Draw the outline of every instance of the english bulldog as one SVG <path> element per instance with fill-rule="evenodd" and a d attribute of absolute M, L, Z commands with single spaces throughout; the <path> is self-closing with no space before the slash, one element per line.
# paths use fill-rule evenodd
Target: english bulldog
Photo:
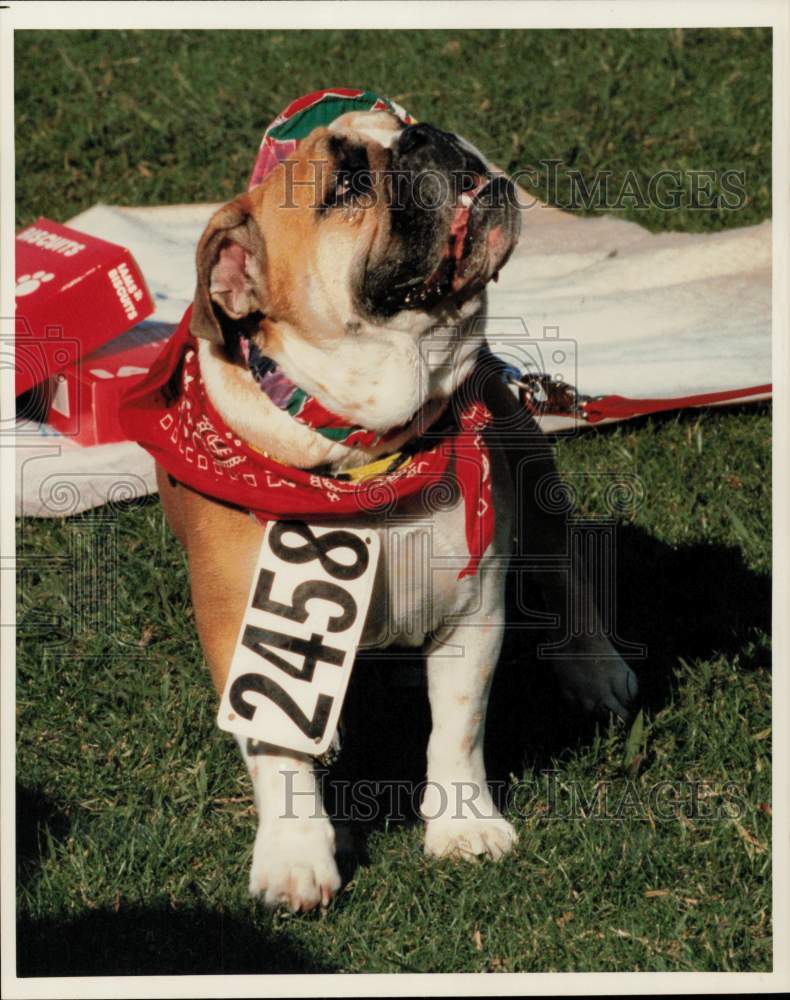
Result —
<path fill-rule="evenodd" d="M 134 393 L 127 427 L 156 456 L 160 495 L 170 526 L 187 551 L 196 626 L 217 693 L 225 689 L 267 517 L 288 517 L 288 497 L 270 511 L 275 495 L 322 496 L 310 521 L 367 526 L 381 537 L 381 554 L 360 646 L 415 645 L 423 649 L 432 722 L 422 806 L 425 853 L 435 858 L 502 858 L 517 843 L 517 831 L 497 810 L 487 785 L 482 749 L 487 701 L 505 629 L 505 579 L 518 527 L 514 522 L 514 476 L 556 477 L 550 450 L 506 385 L 485 340 L 486 287 L 506 263 L 520 232 L 520 215 L 513 185 L 468 142 L 431 124 L 413 122 L 391 106 L 343 113 L 299 139 L 261 181 L 213 214 L 198 245 L 195 302 L 159 369 Z M 248 887 L 268 904 L 303 912 L 328 903 L 340 887 L 333 826 L 321 806 L 312 757 L 238 738 L 251 781 L 259 820 Z M 584 706 L 627 713 L 636 691 L 634 676 L 601 635 L 585 638 L 584 659 L 563 661 L 560 680 L 564 693 Z M 536 535 L 535 552 L 564 546 L 563 526 L 522 481 L 521 517 Z M 333 494 L 350 504 L 361 470 L 372 470 L 376 487 L 396 484 L 385 513 L 368 504 L 329 514 Z M 565 605 L 568 582 L 562 573 L 542 577 L 549 604 Z M 408 471 L 434 468 L 428 490 Z M 529 462 L 514 432 L 521 428 L 530 447 Z"/>

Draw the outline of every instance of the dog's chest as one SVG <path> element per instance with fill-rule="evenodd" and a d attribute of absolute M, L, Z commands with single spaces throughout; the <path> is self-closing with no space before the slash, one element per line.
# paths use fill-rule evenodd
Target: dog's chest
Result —
<path fill-rule="evenodd" d="M 437 628 L 458 604 L 457 569 L 452 573 L 452 565 L 465 550 L 462 521 L 456 511 L 427 513 L 418 509 L 410 512 L 404 508 L 399 515 L 376 529 L 381 541 L 381 553 L 370 608 L 362 642 L 366 646 L 386 646 L 393 643 L 416 646 L 422 644 L 426 636 Z"/>
<path fill-rule="evenodd" d="M 428 496 L 410 498 L 398 505 L 397 511 L 369 524 L 380 535 L 381 551 L 370 607 L 361 645 L 367 648 L 382 648 L 391 645 L 419 646 L 449 620 L 461 615 L 468 619 L 476 612 L 486 613 L 501 590 L 501 576 L 505 571 L 510 550 L 512 525 L 510 493 L 500 474 L 494 473 L 493 494 L 496 516 L 494 536 L 476 574 L 458 580 L 469 559 L 466 537 L 466 514 L 463 499 L 457 489 L 438 490 Z"/>

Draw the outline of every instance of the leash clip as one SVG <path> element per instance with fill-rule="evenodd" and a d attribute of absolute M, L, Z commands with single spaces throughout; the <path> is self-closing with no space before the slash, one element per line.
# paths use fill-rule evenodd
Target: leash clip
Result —
<path fill-rule="evenodd" d="M 533 416 L 549 415 L 572 416 L 587 421 L 586 405 L 597 397 L 580 394 L 574 386 L 540 372 L 521 372 L 513 366 L 505 365 L 504 380 L 518 389 L 520 401 Z"/>

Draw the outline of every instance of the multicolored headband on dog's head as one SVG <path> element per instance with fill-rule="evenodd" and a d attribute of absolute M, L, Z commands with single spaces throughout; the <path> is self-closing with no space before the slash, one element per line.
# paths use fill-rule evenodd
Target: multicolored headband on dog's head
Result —
<path fill-rule="evenodd" d="M 353 88 L 328 88 L 311 93 L 292 102 L 272 123 L 264 133 L 248 185 L 248 190 L 259 184 L 277 165 L 294 151 L 298 142 L 319 126 L 328 126 L 340 116 L 352 111 L 369 111 L 386 110 L 392 112 L 406 125 L 415 124 L 416 120 L 394 101 L 370 91 Z"/>

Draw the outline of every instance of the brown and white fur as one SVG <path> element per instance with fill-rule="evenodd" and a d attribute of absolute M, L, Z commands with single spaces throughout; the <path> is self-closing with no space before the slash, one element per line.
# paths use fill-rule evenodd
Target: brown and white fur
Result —
<path fill-rule="evenodd" d="M 199 361 L 208 396 L 227 424 L 243 439 L 283 463 L 302 468 L 324 465 L 335 471 L 363 464 L 411 439 L 432 422 L 471 369 L 484 339 L 478 319 L 484 307 L 484 287 L 506 260 L 518 235 L 518 218 L 506 202 L 502 180 L 492 208 L 470 210 L 464 254 L 443 277 L 448 289 L 431 286 L 431 275 L 446 265 L 448 233 L 459 217 L 455 200 L 430 218 L 395 214 L 383 175 L 393 167 L 443 171 L 471 168 L 489 181 L 493 175 L 474 152 L 451 136 L 424 128 L 409 134 L 391 114 L 383 112 L 343 116 L 329 129 L 318 129 L 299 144 L 291 166 L 279 166 L 263 183 L 216 212 L 199 244 L 192 332 L 200 338 Z M 517 840 L 515 829 L 497 812 L 486 784 L 482 748 L 487 700 L 504 633 L 504 582 L 514 534 L 512 488 L 506 456 L 492 437 L 491 460 L 496 518 L 495 536 L 475 576 L 456 579 L 466 556 L 463 504 L 428 506 L 418 496 L 399 506 L 397 520 L 368 519 L 382 539 L 382 553 L 363 641 L 424 646 L 432 724 L 427 754 L 427 790 L 422 803 L 427 855 L 501 858 Z M 238 740 L 254 787 L 258 824 L 249 885 L 268 903 L 305 911 L 327 903 L 340 887 L 333 827 L 321 808 L 312 759 L 287 752 L 249 753 L 246 741 Z M 169 523 L 187 551 L 196 624 L 217 693 L 223 691 L 262 537 L 262 527 L 241 510 L 219 503 L 174 482 L 159 468 L 159 489 Z M 294 382 L 352 423 L 381 432 L 400 427 L 397 438 L 372 449 L 351 448 L 325 439 L 273 405 L 228 348 L 239 324 Z M 374 198 L 345 200 L 333 208 L 320 207 L 332 175 L 361 159 L 374 175 Z M 498 379 L 488 379 L 484 400 L 495 415 L 514 419 L 515 402 Z M 407 274 L 429 290 L 416 304 L 391 294 L 392 284 Z M 407 564 L 406 554 L 423 537 L 429 557 L 427 565 Z"/>

